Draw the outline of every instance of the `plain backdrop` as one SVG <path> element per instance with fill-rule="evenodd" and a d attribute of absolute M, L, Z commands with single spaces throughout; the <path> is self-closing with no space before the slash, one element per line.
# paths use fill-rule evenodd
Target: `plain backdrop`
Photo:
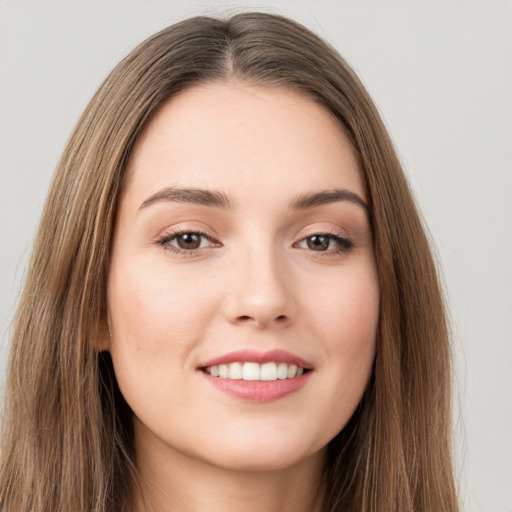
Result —
<path fill-rule="evenodd" d="M 454 393 L 457 472 L 466 512 L 512 512 L 512 178 L 512 3 L 498 0 L 453 0 L 352 1 L 306 0 L 263 2 L 166 1 L 162 0 L 46 1 L 0 0 L 0 330 L 1 338 L 0 383 L 4 380 L 6 352 L 9 340 L 9 324 L 19 293 L 38 219 L 55 165 L 74 124 L 93 93 L 114 65 L 141 40 L 169 24 L 191 15 L 232 13 L 251 8 L 290 15 L 330 41 L 357 71 L 376 102 L 393 137 L 434 240 L 445 277 L 453 322 L 456 380 Z"/>

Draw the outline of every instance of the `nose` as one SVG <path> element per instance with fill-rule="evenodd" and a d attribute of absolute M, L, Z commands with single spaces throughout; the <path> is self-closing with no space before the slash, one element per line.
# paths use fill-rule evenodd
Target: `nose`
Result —
<path fill-rule="evenodd" d="M 225 316 L 230 323 L 241 325 L 251 325 L 258 328 L 284 327 L 294 322 L 296 311 L 296 304 L 293 297 L 293 282 L 285 264 L 274 251 L 269 249 L 244 254 L 233 268 L 230 274 L 230 282 L 227 288 L 228 292 L 223 305 Z"/>

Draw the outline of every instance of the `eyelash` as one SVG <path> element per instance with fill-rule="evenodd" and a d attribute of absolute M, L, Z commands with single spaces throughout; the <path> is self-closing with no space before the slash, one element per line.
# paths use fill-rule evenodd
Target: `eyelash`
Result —
<path fill-rule="evenodd" d="M 196 235 L 206 239 L 213 244 L 220 244 L 203 232 L 186 229 L 169 232 L 156 240 L 156 244 L 163 247 L 166 251 L 186 257 L 191 257 L 196 255 L 202 248 L 192 249 L 182 249 L 169 244 L 171 241 L 184 234 Z M 338 248 L 334 252 L 336 254 L 344 254 L 348 253 L 354 248 L 355 244 L 351 239 L 342 236 L 338 233 L 334 231 L 323 231 L 325 232 L 314 233 L 303 238 L 294 244 L 294 246 L 299 243 L 315 237 L 326 237 L 338 244 Z M 310 250 L 310 252 L 326 256 L 332 256 L 333 250 L 323 251 L 318 251 Z"/>
<path fill-rule="evenodd" d="M 330 241 L 334 241 L 337 245 L 337 249 L 333 250 L 323 251 L 317 251 L 311 250 L 311 252 L 316 253 L 320 255 L 332 255 L 333 253 L 338 254 L 347 254 L 353 249 L 355 245 L 353 241 L 349 238 L 345 236 L 341 236 L 338 232 L 329 230 L 323 232 L 315 233 L 311 234 L 297 242 L 298 243 L 305 241 L 314 237 L 327 237 Z"/>
<path fill-rule="evenodd" d="M 202 248 L 194 249 L 183 249 L 170 245 L 170 242 L 180 236 L 186 234 L 196 235 L 207 239 L 210 243 L 215 243 L 213 239 L 205 233 L 188 229 L 181 230 L 177 230 L 164 235 L 156 241 L 157 245 L 162 246 L 165 250 L 175 254 L 179 254 L 185 257 L 195 256 Z"/>

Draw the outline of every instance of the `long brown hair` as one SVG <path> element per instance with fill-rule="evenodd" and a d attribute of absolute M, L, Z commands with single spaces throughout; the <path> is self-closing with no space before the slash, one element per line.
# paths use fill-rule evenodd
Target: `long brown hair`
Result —
<path fill-rule="evenodd" d="M 0 476 L 0 509 L 10 512 L 46 511 L 107 512 L 129 510 L 136 466 L 133 452 L 131 414 L 117 387 L 109 356 L 95 349 L 106 317 L 106 288 L 115 215 L 129 155 L 145 123 L 165 102 L 193 84 L 237 78 L 253 85 L 276 86 L 299 92 L 324 106 L 339 120 L 357 153 L 370 207 L 381 296 L 376 360 L 364 397 L 349 423 L 328 446 L 324 511 L 448 511 L 458 510 L 450 452 L 450 351 L 442 295 L 427 237 L 397 156 L 375 106 L 356 75 L 336 51 L 304 27 L 284 17 L 260 13 L 242 13 L 224 20 L 198 16 L 171 26 L 143 42 L 118 65 L 101 86 L 77 124 L 59 164 L 46 203 L 14 325 L 3 421 Z"/>

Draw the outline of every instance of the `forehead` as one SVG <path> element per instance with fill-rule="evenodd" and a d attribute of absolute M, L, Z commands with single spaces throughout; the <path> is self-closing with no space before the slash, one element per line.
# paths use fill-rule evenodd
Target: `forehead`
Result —
<path fill-rule="evenodd" d="M 241 198 L 275 200 L 313 189 L 345 188 L 364 198 L 364 189 L 354 150 L 339 123 L 328 110 L 302 95 L 284 88 L 253 86 L 236 83 L 224 84 L 208 84 L 187 89 L 164 105 L 154 116 L 142 132 L 129 160 L 126 193 L 135 201 L 140 202 L 160 188 L 167 186 L 181 186 L 219 189 Z"/>

